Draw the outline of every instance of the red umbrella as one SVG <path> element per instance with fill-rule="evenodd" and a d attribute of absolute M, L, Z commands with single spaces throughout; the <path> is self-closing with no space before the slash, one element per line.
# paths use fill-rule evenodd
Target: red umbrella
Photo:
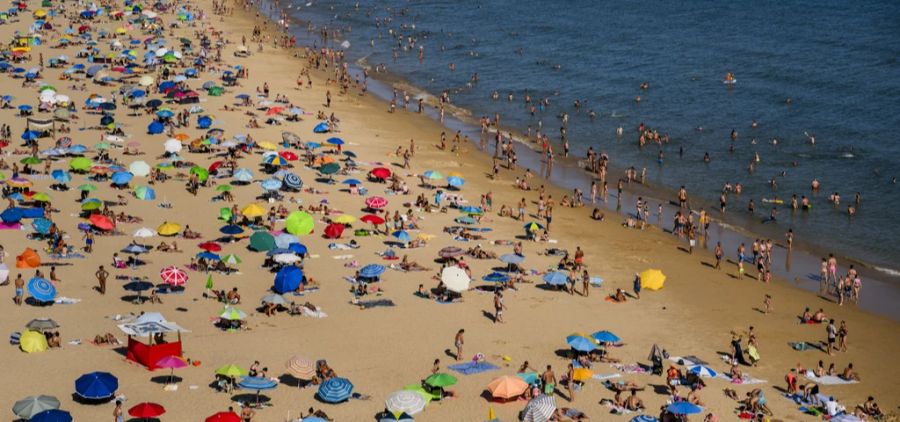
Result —
<path fill-rule="evenodd" d="M 224 164 L 224 161 L 219 160 L 214 162 L 208 167 L 208 171 L 210 172 L 214 172 L 215 171 Z"/>
<path fill-rule="evenodd" d="M 158 404 L 154 403 L 144 402 L 145 403 L 140 403 L 129 409 L 128 412 L 132 417 L 146 419 L 151 418 L 155 418 L 165 413 L 164 407 Z"/>
<path fill-rule="evenodd" d="M 386 179 L 390 177 L 392 173 L 388 168 L 381 167 L 377 167 L 369 172 L 369 175 L 377 179 Z"/>
<path fill-rule="evenodd" d="M 220 412 L 206 418 L 204 422 L 241 422 L 240 417 L 236 413 L 232 412 Z"/>
<path fill-rule="evenodd" d="M 382 218 L 376 215 L 371 214 L 367 214 L 360 218 L 360 222 L 361 221 L 369 223 L 376 225 L 384 224 L 385 220 Z"/>
<path fill-rule="evenodd" d="M 278 154 L 283 158 L 288 161 L 296 161 L 299 157 L 294 152 L 290 151 L 280 151 Z"/>
<path fill-rule="evenodd" d="M 222 248 L 218 243 L 210 241 L 207 241 L 202 243 L 198 245 L 199 248 L 210 252 L 218 252 L 222 250 Z"/>
<path fill-rule="evenodd" d="M 92 214 L 89 218 L 90 223 L 94 226 L 102 230 L 107 231 L 113 230 L 115 226 L 113 222 L 107 217 L 101 214 L 97 213 L 96 214 Z"/>
<path fill-rule="evenodd" d="M 344 230 L 344 225 L 336 223 L 331 223 L 324 229 L 325 237 L 331 239 L 335 239 L 340 237 Z"/>
<path fill-rule="evenodd" d="M 163 281 L 167 284 L 174 286 L 181 286 L 185 284 L 188 279 L 188 276 L 186 272 L 174 266 L 163 268 L 160 272 L 160 276 Z"/>
<path fill-rule="evenodd" d="M 275 115 L 281 113 L 284 109 L 283 107 L 277 106 L 276 107 L 272 107 L 268 109 L 266 114 L 270 116 L 273 115 Z"/>
<path fill-rule="evenodd" d="M 366 199 L 365 202 L 368 207 L 372 209 L 381 209 L 387 205 L 387 201 L 385 198 L 378 196 L 373 196 Z"/>

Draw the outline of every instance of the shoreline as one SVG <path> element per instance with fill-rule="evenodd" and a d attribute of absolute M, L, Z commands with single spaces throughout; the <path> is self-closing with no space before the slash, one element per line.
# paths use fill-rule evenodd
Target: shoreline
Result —
<path fill-rule="evenodd" d="M 738 222 L 723 219 L 716 214 L 706 236 L 698 236 L 698 248 L 710 252 L 717 242 L 721 242 L 727 258 L 731 257 L 739 244 L 744 243 L 748 249 L 755 238 L 772 238 L 777 249 L 773 262 L 784 262 L 786 265 L 773 265 L 773 275 L 803 290 L 820 295 L 817 277 L 819 260 L 830 253 L 826 247 L 804 240 L 795 240 L 792 250 L 787 250 L 779 234 L 768 233 L 761 236 L 752 226 L 753 219 L 746 216 L 738 217 Z M 900 272 L 890 269 L 882 269 L 875 265 L 852 257 L 836 254 L 842 270 L 853 264 L 863 279 L 864 291 L 859 306 L 868 311 L 900 321 L 900 308 L 893 305 L 900 301 Z M 527 168 L 555 186 L 589 192 L 592 175 L 580 167 L 581 158 L 555 156 L 553 165 L 547 166 L 535 144 L 525 139 L 516 128 L 513 132 L 519 160 L 518 169 Z M 655 216 L 651 218 L 651 225 L 670 233 L 671 218 L 679 208 L 661 197 L 675 198 L 677 192 L 663 185 L 634 183 L 626 185 L 621 209 L 617 209 L 614 192 L 610 192 L 610 200 L 605 203 L 598 201 L 596 207 L 626 217 L 634 214 L 627 211 L 639 196 L 653 203 L 653 208 L 660 203 L 665 207 L 661 228 Z M 458 130 L 470 137 L 471 146 L 490 160 L 490 146 L 483 150 L 479 148 L 480 129 L 472 111 L 451 104 L 451 112 L 446 114 L 444 123 L 440 123 L 434 102 L 426 102 L 424 114 L 440 125 L 446 127 L 449 133 Z M 393 90 L 411 89 L 410 98 L 425 96 L 436 100 L 435 95 L 416 86 L 389 68 L 386 72 L 370 72 L 368 92 L 378 98 L 387 110 Z M 365 56 L 353 55 L 352 45 L 348 53 L 350 74 L 361 77 Z M 305 30 L 295 28 L 291 34 L 310 43 L 318 41 Z M 624 174 L 623 168 L 610 164 L 609 179 L 615 174 Z M 714 210 L 712 201 L 702 200 L 702 208 Z M 396 114 L 418 114 L 398 107 Z M 487 133 L 494 134 L 497 129 L 491 126 Z M 698 212 L 695 203 L 691 212 L 696 216 Z M 273 24 L 278 25 L 276 20 L 267 15 Z M 263 3 L 277 7 L 275 3 L 266 1 Z M 340 38 L 329 40 L 334 45 Z M 791 210 L 782 208 L 782 214 Z M 679 243 L 687 245 L 682 238 Z M 611 182 L 610 191 L 615 188 Z"/>

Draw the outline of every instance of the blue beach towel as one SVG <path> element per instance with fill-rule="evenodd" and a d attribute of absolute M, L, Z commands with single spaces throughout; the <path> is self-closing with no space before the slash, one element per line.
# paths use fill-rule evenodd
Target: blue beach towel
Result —
<path fill-rule="evenodd" d="M 487 362 L 467 362 L 465 363 L 450 365 L 447 367 L 464 375 L 471 375 L 479 373 L 498 369 L 497 366 Z"/>

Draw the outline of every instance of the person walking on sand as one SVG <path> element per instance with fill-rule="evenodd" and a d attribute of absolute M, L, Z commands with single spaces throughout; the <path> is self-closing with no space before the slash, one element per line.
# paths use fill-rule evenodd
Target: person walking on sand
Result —
<path fill-rule="evenodd" d="M 100 294 L 105 295 L 106 289 L 106 284 L 109 273 L 105 270 L 104 266 L 101 265 L 95 275 L 98 281 L 98 290 Z"/>
<path fill-rule="evenodd" d="M 583 288 L 582 295 L 585 297 L 589 297 L 590 278 L 589 274 L 587 270 L 584 270 L 582 276 L 582 282 Z"/>
<path fill-rule="evenodd" d="M 715 260 L 716 260 L 715 264 L 714 269 L 720 270 L 721 268 L 721 261 L 724 255 L 724 252 L 720 242 L 717 242 L 715 249 Z"/>
<path fill-rule="evenodd" d="M 123 404 L 121 400 L 117 400 L 115 406 L 113 413 L 114 419 L 115 422 L 124 422 L 124 412 L 122 404 Z"/>
<path fill-rule="evenodd" d="M 827 340 L 827 353 L 831 356 L 833 356 L 833 351 L 836 347 L 835 343 L 837 335 L 837 330 L 835 326 L 835 319 L 830 319 L 827 328 L 826 326 Z"/>
<path fill-rule="evenodd" d="M 504 323 L 503 316 L 503 312 L 505 308 L 505 303 L 504 305 L 502 293 L 499 290 L 495 292 L 494 301 L 494 306 L 495 310 L 494 321 L 496 323 Z"/>
<path fill-rule="evenodd" d="M 566 387 L 569 394 L 569 402 L 574 401 L 575 397 L 575 388 L 574 369 L 574 365 L 571 363 L 569 363 L 566 377 L 567 379 L 567 383 Z"/>
<path fill-rule="evenodd" d="M 464 336 L 465 330 L 461 328 L 455 335 L 454 343 L 456 350 L 456 360 L 461 362 L 462 358 L 462 354 L 464 342 Z"/>
<path fill-rule="evenodd" d="M 18 275 L 14 282 L 15 291 L 14 302 L 16 305 L 21 306 L 23 302 L 24 292 L 24 286 L 25 282 L 20 273 Z"/>
<path fill-rule="evenodd" d="M 766 293 L 764 300 L 764 314 L 767 315 L 772 311 L 773 311 L 772 303 L 772 299 L 771 295 L 767 294 Z"/>
<path fill-rule="evenodd" d="M 555 386 L 557 382 L 556 376 L 552 369 L 552 365 L 547 365 L 546 370 L 541 376 L 541 380 L 543 385 L 543 390 L 544 394 L 548 395 L 552 395 L 555 391 Z"/>
<path fill-rule="evenodd" d="M 635 273 L 635 277 L 633 281 L 633 289 L 636 299 L 640 299 L 641 283 L 641 278 L 639 274 L 640 273 Z"/>

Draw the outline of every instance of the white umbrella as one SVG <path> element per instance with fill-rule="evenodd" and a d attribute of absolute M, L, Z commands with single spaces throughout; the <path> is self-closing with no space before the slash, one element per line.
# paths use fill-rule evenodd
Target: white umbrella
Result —
<path fill-rule="evenodd" d="M 8 280 L 9 270 L 8 266 L 5 264 L 0 264 L 0 282 L 4 282 Z"/>
<path fill-rule="evenodd" d="M 297 262 L 302 260 L 302 258 L 294 254 L 287 253 L 278 254 L 273 256 L 273 261 L 284 264 L 289 264 Z"/>
<path fill-rule="evenodd" d="M 288 301 L 281 295 L 275 294 L 271 294 L 264 296 L 261 300 L 262 303 L 272 303 L 276 305 L 287 305 Z"/>
<path fill-rule="evenodd" d="M 404 412 L 410 415 L 415 415 L 423 410 L 427 403 L 424 397 L 419 392 L 408 390 L 402 390 L 392 393 L 385 401 L 385 406 L 388 411 L 396 413 Z"/>
<path fill-rule="evenodd" d="M 150 76 L 146 75 L 140 78 L 138 84 L 145 87 L 152 85 L 153 85 L 154 81 L 154 78 Z"/>
<path fill-rule="evenodd" d="M 133 174 L 138 177 L 145 177 L 149 175 L 150 171 L 150 165 L 143 161 L 136 161 L 131 163 L 129 167 L 129 171 Z"/>
<path fill-rule="evenodd" d="M 441 276 L 441 280 L 448 290 L 459 293 L 468 290 L 471 279 L 463 269 L 457 266 L 451 266 L 443 269 Z"/>
<path fill-rule="evenodd" d="M 164 151 L 171 153 L 176 153 L 181 151 L 183 146 L 180 140 L 174 139 L 170 139 L 164 142 Z"/>
<path fill-rule="evenodd" d="M 155 236 L 155 232 L 151 229 L 145 227 L 138 229 L 133 235 L 133 237 L 138 238 L 150 238 Z"/>

